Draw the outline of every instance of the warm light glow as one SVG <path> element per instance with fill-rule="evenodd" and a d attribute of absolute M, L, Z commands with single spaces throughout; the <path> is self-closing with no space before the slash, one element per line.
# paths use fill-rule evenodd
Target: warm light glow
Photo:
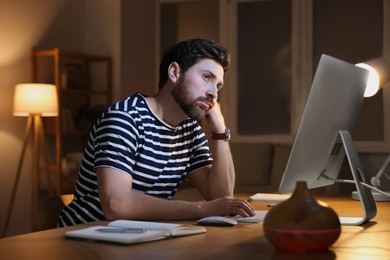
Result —
<path fill-rule="evenodd" d="M 374 95 L 382 88 L 387 84 L 390 79 L 390 62 L 383 57 L 372 59 L 355 65 L 368 70 L 369 71 L 369 75 L 366 90 L 364 94 L 365 97 L 370 97 Z"/>
<path fill-rule="evenodd" d="M 51 84 L 29 83 L 24 84 L 19 84 L 15 86 L 14 101 L 13 114 L 16 116 L 28 116 L 31 114 L 39 114 L 42 116 L 58 116 L 58 106 L 57 93 L 56 86 Z"/>
<path fill-rule="evenodd" d="M 34 1 L 26 0 L 16 1 L 0 1 L 0 48 L 1 52 L 0 59 L 0 67 L 6 67 L 15 64 L 23 59 L 28 58 L 32 47 L 39 43 L 41 39 L 49 29 L 57 15 L 68 1 L 64 0 L 57 0 L 53 1 L 41 0 Z"/>
<path fill-rule="evenodd" d="M 369 71 L 369 75 L 366 88 L 364 95 L 364 97 L 370 97 L 374 95 L 379 91 L 380 87 L 380 79 L 378 74 L 374 68 L 367 64 L 363 63 L 358 63 L 360 64 L 356 64 L 356 66 L 366 69 Z"/>

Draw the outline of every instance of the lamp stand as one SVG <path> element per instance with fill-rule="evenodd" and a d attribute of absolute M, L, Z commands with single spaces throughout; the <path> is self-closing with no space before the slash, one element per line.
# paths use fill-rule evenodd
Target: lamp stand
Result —
<path fill-rule="evenodd" d="M 387 176 L 385 172 L 388 167 L 390 163 L 390 155 L 388 155 L 385 161 L 375 176 L 371 178 L 371 185 L 378 189 L 379 189 L 380 185 L 380 180 L 383 175 Z M 380 202 L 386 202 L 390 201 L 390 197 L 389 196 L 384 194 L 377 191 L 371 190 L 374 200 Z M 357 192 L 353 190 L 352 195 L 352 199 L 356 200 L 360 200 L 360 198 Z M 390 193 L 387 191 L 385 191 L 385 193 Z"/>
<path fill-rule="evenodd" d="M 28 116 L 24 137 L 24 140 L 22 148 L 22 152 L 20 157 L 15 180 L 12 192 L 11 199 L 7 213 L 4 231 L 3 232 L 3 237 L 6 236 L 7 232 L 9 228 L 10 220 L 14 205 L 17 190 L 20 179 L 21 171 L 23 164 L 24 158 L 26 151 L 27 145 L 32 136 L 31 152 L 32 156 L 31 185 L 31 222 L 33 231 L 36 231 L 37 227 L 38 189 L 38 177 L 40 161 L 40 152 L 42 152 L 44 161 L 44 165 L 49 187 L 49 192 L 51 196 L 53 193 L 53 187 L 50 176 L 44 139 L 44 131 L 42 123 L 42 119 L 40 114 L 34 114 Z"/>

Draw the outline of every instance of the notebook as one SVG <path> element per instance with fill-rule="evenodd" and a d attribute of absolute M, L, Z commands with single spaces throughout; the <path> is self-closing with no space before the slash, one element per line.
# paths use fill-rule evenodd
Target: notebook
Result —
<path fill-rule="evenodd" d="M 201 226 L 176 224 L 156 222 L 123 220 L 116 220 L 109 223 L 105 226 L 100 225 L 76 230 L 68 231 L 65 232 L 64 236 L 70 238 L 79 238 L 102 241 L 126 244 L 134 244 L 148 242 L 165 239 L 172 237 L 184 236 L 204 233 L 208 230 Z"/>

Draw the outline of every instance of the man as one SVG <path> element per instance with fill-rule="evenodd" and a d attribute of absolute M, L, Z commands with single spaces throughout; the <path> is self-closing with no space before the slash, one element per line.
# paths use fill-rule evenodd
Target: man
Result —
<path fill-rule="evenodd" d="M 217 103 L 218 91 L 223 87 L 223 76 L 229 65 L 229 56 L 225 48 L 215 42 L 204 39 L 192 39 L 175 43 L 164 54 L 160 67 L 159 91 L 155 96 L 145 97 L 138 93 L 115 104 L 102 114 L 93 127 L 86 147 L 77 182 L 74 200 L 60 214 L 58 225 L 65 226 L 104 219 L 111 220 L 119 219 L 152 220 L 195 219 L 215 215 L 240 215 L 244 217 L 252 216 L 255 212 L 246 201 L 233 198 L 235 175 L 228 139 L 228 133 L 223 116 Z M 191 202 L 172 199 L 180 184 L 186 178 L 204 195 L 205 201 Z M 212 151 L 210 152 L 207 138 L 197 120 L 205 119 L 214 137 L 210 145 Z"/>

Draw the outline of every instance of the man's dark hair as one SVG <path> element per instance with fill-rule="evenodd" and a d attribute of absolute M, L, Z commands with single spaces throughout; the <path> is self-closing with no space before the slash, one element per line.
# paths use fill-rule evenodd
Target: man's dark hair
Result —
<path fill-rule="evenodd" d="M 177 62 L 183 74 L 192 66 L 198 62 L 202 59 L 208 58 L 213 60 L 220 64 L 226 72 L 229 69 L 230 57 L 227 50 L 221 45 L 211 40 L 205 39 L 189 39 L 191 40 L 181 41 L 175 43 L 165 51 L 162 60 L 160 64 L 160 68 L 159 89 L 167 82 L 168 78 L 168 68 L 171 63 Z"/>

